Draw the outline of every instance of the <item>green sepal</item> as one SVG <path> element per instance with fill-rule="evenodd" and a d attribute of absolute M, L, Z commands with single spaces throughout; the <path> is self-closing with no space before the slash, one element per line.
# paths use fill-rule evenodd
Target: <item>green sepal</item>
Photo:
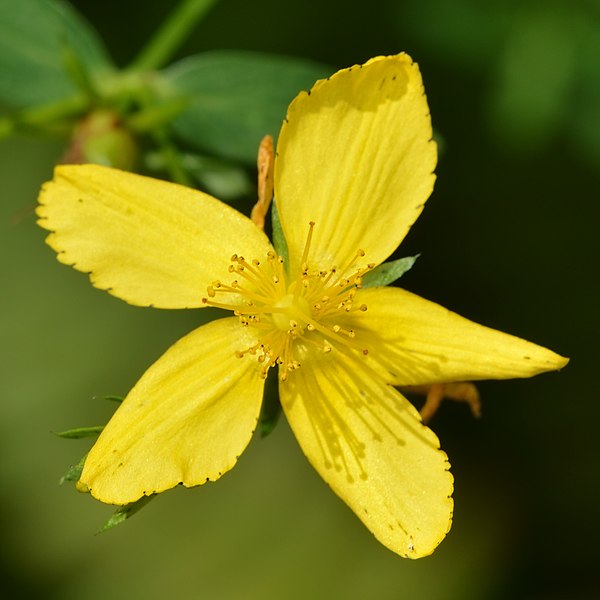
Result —
<path fill-rule="evenodd" d="M 235 51 L 212 51 L 188 57 L 161 71 L 164 94 L 189 97 L 189 103 L 186 109 L 172 124 L 175 134 L 187 144 L 204 152 L 254 165 L 260 141 L 265 135 L 270 134 L 276 137 L 284 120 L 289 103 L 303 89 L 310 89 L 316 80 L 330 74 L 332 69 L 324 65 L 302 59 L 253 52 Z"/>
<path fill-rule="evenodd" d="M 271 205 L 272 235 L 273 245 L 277 254 L 283 258 L 286 269 L 288 265 L 288 251 L 287 244 L 283 230 L 279 218 L 275 198 Z"/>
<path fill-rule="evenodd" d="M 87 457 L 87 453 L 75 464 L 71 465 L 65 473 L 60 479 L 59 484 L 62 485 L 66 481 L 71 482 L 75 482 L 79 480 Z"/>
<path fill-rule="evenodd" d="M 156 494 L 148 496 L 144 496 L 135 502 L 126 505 L 118 508 L 97 533 L 98 534 L 105 532 L 124 522 L 144 507 L 151 500 L 156 497 Z"/>
<path fill-rule="evenodd" d="M 59 432 L 53 432 L 58 436 L 62 438 L 71 439 L 78 439 L 87 437 L 91 437 L 99 434 L 104 428 L 104 426 L 101 425 L 97 426 L 83 427 L 75 428 Z"/>
<path fill-rule="evenodd" d="M 271 433 L 277 425 L 282 409 L 279 398 L 278 387 L 278 377 L 269 377 L 266 383 L 259 421 L 259 432 L 262 439 Z"/>
<path fill-rule="evenodd" d="M 417 259 L 421 255 L 417 255 L 402 258 L 397 260 L 384 263 L 378 266 L 364 275 L 362 279 L 362 287 L 364 288 L 385 286 L 391 284 L 412 268 Z"/>
<path fill-rule="evenodd" d="M 65 67 L 63 50 L 66 45 L 77 58 L 78 62 L 88 76 L 99 82 L 114 68 L 96 31 L 69 4 L 50 0 L 19 0 L 19 2 L 0 1 L 0 97 L 0 101 L 9 107 L 22 108 L 59 101 L 77 92 L 77 86 Z"/>
<path fill-rule="evenodd" d="M 107 400 L 115 402 L 120 403 L 124 400 L 124 396 L 112 395 L 104 395 L 99 397 L 102 399 Z"/>

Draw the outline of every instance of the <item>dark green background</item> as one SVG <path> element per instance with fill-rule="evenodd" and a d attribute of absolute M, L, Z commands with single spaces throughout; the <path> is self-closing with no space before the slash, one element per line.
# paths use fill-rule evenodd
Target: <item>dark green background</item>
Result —
<path fill-rule="evenodd" d="M 0 144 L 2 291 L 0 295 L 2 339 L 0 445 L 1 593 L 14 598 L 242 598 L 586 599 L 596 597 L 598 552 L 598 428 L 600 419 L 597 359 L 598 193 L 600 158 L 600 3 L 593 1 L 427 0 L 348 2 L 223 0 L 200 25 L 180 55 L 216 48 L 250 49 L 308 57 L 342 68 L 380 54 L 408 51 L 421 66 L 435 127 L 442 141 L 437 187 L 424 213 L 403 244 L 401 254 L 423 254 L 402 285 L 478 321 L 540 343 L 572 358 L 565 370 L 530 380 L 481 383 L 485 416 L 474 422 L 464 406 L 445 404 L 432 424 L 450 458 L 456 480 L 454 528 L 433 556 L 413 563 L 399 558 L 381 546 L 308 466 L 285 422 L 266 440 L 255 439 L 234 470 L 216 484 L 164 494 L 128 523 L 101 536 L 92 535 L 112 511 L 57 481 L 65 468 L 85 451 L 87 442 L 58 440 L 50 431 L 105 422 L 114 406 L 93 396 L 107 393 L 122 394 L 170 344 L 205 318 L 205 313 L 156 311 L 130 307 L 92 288 L 84 276 L 57 264 L 31 214 L 38 189 L 62 153 L 61 144 L 30 137 Z M 174 5 L 163 1 L 80 0 L 74 4 L 97 26 L 118 64 L 126 64 Z"/>

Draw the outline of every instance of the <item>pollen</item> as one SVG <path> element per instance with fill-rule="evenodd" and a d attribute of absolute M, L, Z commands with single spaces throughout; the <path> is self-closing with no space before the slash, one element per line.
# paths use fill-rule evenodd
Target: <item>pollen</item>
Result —
<path fill-rule="evenodd" d="M 315 347 L 326 356 L 335 349 L 350 349 L 365 357 L 369 353 L 350 324 L 349 314 L 367 311 L 365 303 L 356 304 L 355 299 L 356 293 L 362 286 L 362 277 L 372 267 L 355 268 L 356 261 L 366 255 L 361 248 L 341 268 L 333 264 L 329 269 L 315 268 L 310 264 L 310 247 L 315 224 L 311 221 L 298 273 L 286 272 L 284 260 L 273 251 L 269 251 L 264 258 L 247 260 L 236 254 L 231 257 L 228 271 L 233 279 L 228 283 L 214 280 L 207 288 L 206 295 L 202 300 L 204 304 L 234 311 L 242 326 L 254 329 L 258 340 L 254 345 L 236 352 L 237 357 L 254 356 L 261 366 L 261 376 L 266 377 L 270 368 L 279 366 L 279 380 L 286 381 L 291 373 L 301 367 L 298 349 L 310 346 Z"/>

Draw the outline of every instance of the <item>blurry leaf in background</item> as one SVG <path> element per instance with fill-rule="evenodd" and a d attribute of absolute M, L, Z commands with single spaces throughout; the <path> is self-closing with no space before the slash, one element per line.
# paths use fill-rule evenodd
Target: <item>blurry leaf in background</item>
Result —
<path fill-rule="evenodd" d="M 495 72 L 495 84 L 491 90 L 489 107 L 492 129 L 496 139 L 510 150 L 516 151 L 535 152 L 545 146 L 560 132 L 566 120 L 576 58 L 577 32 L 571 12 L 556 2 L 548 2 L 541 5 L 528 3 L 523 9 L 516 12 Z"/>
<path fill-rule="evenodd" d="M 241 51 L 208 52 L 188 57 L 162 71 L 157 68 L 168 60 L 212 5 L 214 0 L 181 0 L 129 67 L 120 71 L 114 68 L 96 31 L 68 4 L 55 0 L 23 0 L 16 11 L 14 3 L 0 1 L 0 104 L 17 111 L 0 120 L 0 137 L 8 137 L 22 131 L 71 137 L 71 143 L 61 161 L 72 163 L 96 163 L 134 171 L 144 167 L 185 185 L 196 185 L 228 201 L 251 194 L 253 189 L 244 170 L 233 163 L 239 161 L 254 165 L 259 142 L 266 133 L 276 135 L 284 119 L 287 105 L 300 90 L 308 88 L 331 71 L 328 67 L 308 60 Z M 192 146 L 192 153 L 182 146 Z"/>
<path fill-rule="evenodd" d="M 480 104 L 489 126 L 489 134 L 495 144 L 509 153 L 532 156 L 548 149 L 558 140 L 567 140 L 588 163 L 597 166 L 600 161 L 600 4 L 595 0 L 572 2 L 566 0 L 524 1 L 498 0 L 483 2 L 476 0 L 407 0 L 393 5 L 392 15 L 402 36 L 424 47 L 425 54 L 420 60 L 427 60 L 428 56 L 444 65 L 448 73 L 460 73 L 461 78 L 476 78 L 486 97 L 486 101 Z M 408 20 L 411 26 L 405 30 L 404 25 Z"/>
<path fill-rule="evenodd" d="M 511 16 L 514 9 L 511 3 L 504 0 L 454 0 L 450 3 L 446 0 L 405 0 L 403 3 L 393 3 L 393 11 L 400 24 L 410 20 L 410 35 L 418 39 L 432 55 L 452 66 L 460 65 L 461 69 L 474 72 L 487 68 L 494 60 L 511 21 Z"/>
<path fill-rule="evenodd" d="M 182 165 L 191 175 L 201 188 L 206 190 L 219 199 L 227 201 L 244 196 L 249 196 L 255 191 L 254 186 L 244 169 L 232 163 L 214 158 L 184 152 L 182 156 Z"/>
<path fill-rule="evenodd" d="M 596 2 L 597 9 L 595 13 L 582 11 L 578 14 L 577 33 L 577 59 L 574 66 L 576 70 L 576 78 L 572 95 L 573 106 L 567 116 L 568 121 L 566 126 L 572 137 L 573 145 L 576 151 L 582 158 L 596 169 L 600 166 L 600 2 Z"/>
<path fill-rule="evenodd" d="M 163 73 L 172 92 L 191 96 L 188 108 L 173 122 L 173 129 L 179 138 L 196 148 L 228 158 L 254 164 L 260 139 L 266 134 L 277 135 L 286 113 L 287 106 L 301 89 L 310 89 L 317 79 L 327 76 L 332 71 L 327 66 L 301 59 L 250 52 L 232 51 L 213 51 L 189 57 L 167 68 Z"/>
<path fill-rule="evenodd" d="M 77 92 L 76 86 L 68 74 L 64 64 L 65 48 L 73 52 L 92 77 L 98 78 L 111 71 L 113 67 L 101 41 L 93 28 L 67 4 L 45 0 L 21 0 L 17 3 L 1 0 L 0 5 L 0 101 L 10 107 L 20 108 L 56 101 Z"/>

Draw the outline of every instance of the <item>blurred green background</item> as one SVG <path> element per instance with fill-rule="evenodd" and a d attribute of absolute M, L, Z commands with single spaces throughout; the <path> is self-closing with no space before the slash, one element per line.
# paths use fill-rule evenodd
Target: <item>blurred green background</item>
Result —
<path fill-rule="evenodd" d="M 58 482 L 66 467 L 84 454 L 90 442 L 60 440 L 50 432 L 105 422 L 115 406 L 94 396 L 126 393 L 140 375 L 168 346 L 203 320 L 206 314 L 133 308 L 91 287 L 86 277 L 57 263 L 32 215 L 38 189 L 64 151 L 62 143 L 31 136 L 0 142 L 2 310 L 0 460 L 0 596 L 12 598 L 80 599 L 163 597 L 245 599 L 263 598 L 584 599 L 598 597 L 598 429 L 600 418 L 596 340 L 598 336 L 598 190 L 600 166 L 600 2 L 593 0 L 375 0 L 360 2 L 224 0 L 205 17 L 178 55 L 219 48 L 250 49 L 314 59 L 339 68 L 404 49 L 421 65 L 435 129 L 442 142 L 437 186 L 426 210 L 403 244 L 400 255 L 423 254 L 401 285 L 477 321 L 546 345 L 572 359 L 566 370 L 529 380 L 481 383 L 485 416 L 476 422 L 462 405 L 444 404 L 432 424 L 450 458 L 456 480 L 454 528 L 433 556 L 416 562 L 400 559 L 380 545 L 306 463 L 285 421 L 267 439 L 255 439 L 234 470 L 216 484 L 165 493 L 127 523 L 107 533 L 93 536 L 112 510 Z M 117 64 L 127 64 L 176 3 L 163 0 L 79 0 L 73 3 L 99 30 Z"/>

